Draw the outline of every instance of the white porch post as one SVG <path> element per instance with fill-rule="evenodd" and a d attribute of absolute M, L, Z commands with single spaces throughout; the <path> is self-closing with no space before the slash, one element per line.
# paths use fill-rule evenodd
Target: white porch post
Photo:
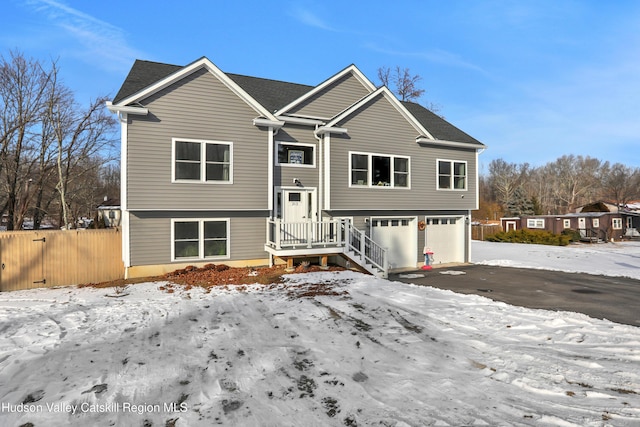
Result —
<path fill-rule="evenodd" d="M 360 236 L 360 257 L 362 265 L 364 265 L 366 263 L 365 258 L 365 236 L 363 231 L 361 231 L 359 232 Z"/>
<path fill-rule="evenodd" d="M 274 225 L 275 225 L 274 229 L 275 237 L 275 245 L 277 250 L 281 250 L 281 220 L 277 217 L 274 221 Z"/>

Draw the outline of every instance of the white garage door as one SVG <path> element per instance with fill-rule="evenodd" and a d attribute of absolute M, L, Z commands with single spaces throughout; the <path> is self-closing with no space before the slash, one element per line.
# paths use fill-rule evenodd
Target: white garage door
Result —
<path fill-rule="evenodd" d="M 434 254 L 434 264 L 461 262 L 465 262 L 464 249 L 465 245 L 464 234 L 464 217 L 426 217 L 426 224 L 425 235 L 426 246 L 430 248 Z"/>
<path fill-rule="evenodd" d="M 371 218 L 371 238 L 387 250 L 389 261 L 389 265 L 391 269 L 403 268 L 408 267 L 415 268 L 417 263 L 417 239 L 415 218 Z"/>

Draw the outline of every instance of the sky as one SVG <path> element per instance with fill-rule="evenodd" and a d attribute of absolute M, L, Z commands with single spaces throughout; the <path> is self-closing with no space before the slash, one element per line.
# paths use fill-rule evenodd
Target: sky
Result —
<path fill-rule="evenodd" d="M 353 63 L 378 86 L 377 70 L 382 66 L 407 68 L 421 77 L 420 86 L 427 92 L 417 101 L 425 105 L 436 104 L 445 118 L 489 147 L 480 157 L 482 173 L 493 159 L 540 166 L 569 154 L 588 156 L 640 168 L 640 2 L 629 0 L 606 2 L 596 0 L 482 1 L 451 0 L 343 1 L 330 0 L 268 1 L 247 0 L 239 2 L 202 0 L 160 3 L 148 1 L 4 0 L 0 17 L 0 54 L 7 59 L 12 49 L 42 61 L 57 60 L 64 80 L 82 103 L 105 94 L 115 95 L 136 58 L 184 66 L 205 56 L 224 71 L 315 86 Z"/>
<path fill-rule="evenodd" d="M 431 287 L 390 281 L 350 271 L 285 275 L 285 284 L 236 286 L 186 287 L 164 282 L 150 282 L 118 288 L 62 287 L 1 293 L 0 302 L 0 425 L 95 426 L 301 426 L 550 426 L 567 427 L 638 426 L 640 415 L 640 328 L 572 312 L 534 309 L 513 306 L 478 295 L 465 295 Z M 473 241 L 473 249 L 483 263 L 556 269 L 564 258 L 563 270 L 591 271 L 596 255 L 600 274 L 619 275 L 621 260 L 629 264 L 629 277 L 640 278 L 640 242 L 558 247 Z M 454 266 L 429 271 L 426 281 L 436 282 L 440 274 L 466 273 Z M 531 253 L 547 253 L 532 263 Z M 482 284 L 491 288 L 491 279 Z"/>

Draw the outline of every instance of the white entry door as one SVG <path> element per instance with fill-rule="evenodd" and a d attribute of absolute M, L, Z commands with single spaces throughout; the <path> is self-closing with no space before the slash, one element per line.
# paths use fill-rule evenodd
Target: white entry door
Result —
<path fill-rule="evenodd" d="M 578 220 L 578 226 L 581 237 L 587 237 L 586 232 L 586 218 L 582 217 L 581 216 Z"/>
<path fill-rule="evenodd" d="M 317 215 L 316 192 L 314 188 L 281 188 L 278 193 L 278 212 L 281 208 L 281 216 L 283 222 L 281 226 L 281 241 L 291 244 L 308 244 L 317 234 L 316 227 L 312 226 L 308 221 L 317 221 Z"/>
<path fill-rule="evenodd" d="M 299 222 L 316 221 L 316 216 L 315 189 L 306 189 L 297 188 L 295 189 L 282 189 L 282 218 L 284 222 Z"/>

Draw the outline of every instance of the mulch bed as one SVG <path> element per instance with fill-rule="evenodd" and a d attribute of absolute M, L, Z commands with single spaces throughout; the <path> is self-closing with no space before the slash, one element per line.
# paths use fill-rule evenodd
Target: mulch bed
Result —
<path fill-rule="evenodd" d="M 345 268 L 335 266 L 331 266 L 327 269 L 322 269 L 316 265 L 300 265 L 292 272 L 286 271 L 285 266 L 261 267 L 242 267 L 232 268 L 224 264 L 208 264 L 200 268 L 191 266 L 159 276 L 131 279 L 124 279 L 102 283 L 81 285 L 82 288 L 87 286 L 100 288 L 115 287 L 121 287 L 137 283 L 159 281 L 167 281 L 172 283 L 160 287 L 160 289 L 170 293 L 174 292 L 174 284 L 183 286 L 188 290 L 195 286 L 207 289 L 219 286 L 228 288 L 232 287 L 237 290 L 243 291 L 246 286 L 252 284 L 277 285 L 283 283 L 282 275 L 293 273 L 303 273 L 325 271 L 341 271 Z M 299 297 L 311 297 L 319 295 L 334 295 L 343 294 L 332 291 L 332 286 L 325 284 L 300 284 L 287 287 L 288 295 Z"/>

